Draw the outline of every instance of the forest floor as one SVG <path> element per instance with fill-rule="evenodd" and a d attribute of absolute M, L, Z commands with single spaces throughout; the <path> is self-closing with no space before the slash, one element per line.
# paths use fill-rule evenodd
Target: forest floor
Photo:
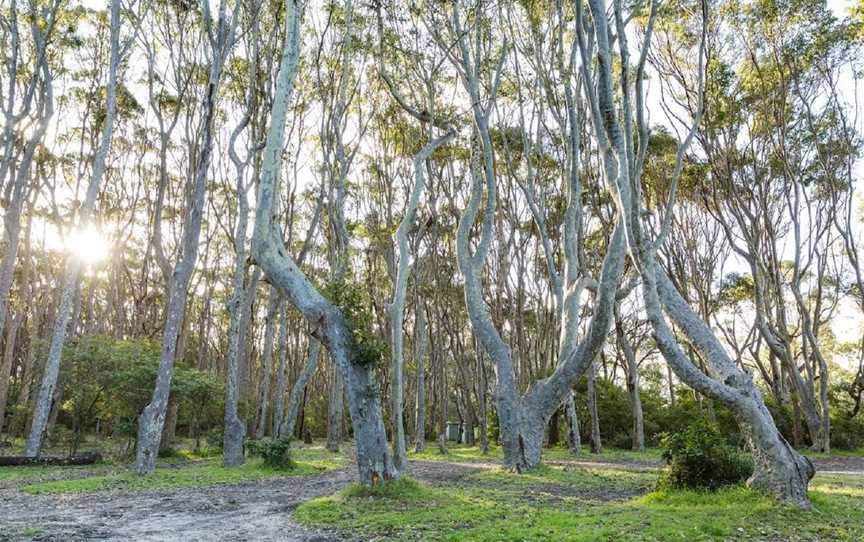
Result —
<path fill-rule="evenodd" d="M 287 473 L 266 468 L 257 459 L 238 469 L 223 469 L 218 458 L 177 458 L 162 460 L 154 476 L 142 478 L 130 473 L 122 463 L 80 467 L 0 467 L 0 540 L 277 540 L 293 542 L 321 542 L 351 540 L 722 540 L 864 540 L 864 457 L 837 455 L 813 458 L 821 472 L 810 488 L 819 513 L 802 514 L 740 487 L 713 494 L 654 491 L 660 459 L 656 449 L 641 454 L 613 450 L 574 458 L 565 450 L 548 450 L 544 466 L 518 476 L 500 468 L 500 449 L 485 457 L 474 448 L 455 446 L 443 457 L 432 443 L 426 453 L 412 454 L 408 474 L 411 479 L 370 495 L 355 486 L 356 472 L 348 454 L 330 454 L 320 446 L 300 447 L 296 452 L 298 468 Z"/>

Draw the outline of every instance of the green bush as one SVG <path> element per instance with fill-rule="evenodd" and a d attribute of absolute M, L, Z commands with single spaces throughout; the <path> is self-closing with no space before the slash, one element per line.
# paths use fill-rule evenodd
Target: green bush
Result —
<path fill-rule="evenodd" d="M 663 459 L 668 463 L 668 469 L 661 477 L 660 484 L 665 487 L 680 488 L 717 489 L 721 487 L 741 483 L 752 474 L 753 464 L 749 456 L 737 448 L 728 444 L 716 424 L 701 418 L 679 432 L 664 435 L 661 441 L 663 452 Z"/>
<path fill-rule="evenodd" d="M 264 464 L 275 469 L 293 469 L 296 465 L 292 458 L 290 442 L 288 438 L 270 440 L 268 439 L 247 441 L 247 448 L 252 455 L 256 455 L 262 457 Z"/>
<path fill-rule="evenodd" d="M 831 421 L 831 431 L 830 436 L 832 449 L 856 449 L 864 446 L 864 416 L 849 417 L 847 413 L 843 412 L 832 412 Z"/>

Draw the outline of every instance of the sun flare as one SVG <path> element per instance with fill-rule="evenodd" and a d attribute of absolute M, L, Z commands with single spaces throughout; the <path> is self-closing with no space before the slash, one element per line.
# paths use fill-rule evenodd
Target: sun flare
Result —
<path fill-rule="evenodd" d="M 110 243 L 101 231 L 92 225 L 82 229 L 78 229 L 70 233 L 67 237 L 65 243 L 66 252 L 72 256 L 77 258 L 87 264 L 94 264 L 103 260 L 109 255 L 111 247 Z"/>

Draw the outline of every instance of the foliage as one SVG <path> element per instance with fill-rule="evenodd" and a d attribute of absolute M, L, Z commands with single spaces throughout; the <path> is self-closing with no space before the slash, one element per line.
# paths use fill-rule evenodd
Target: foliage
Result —
<path fill-rule="evenodd" d="M 150 399 L 157 374 L 160 354 L 159 345 L 155 341 L 146 339 L 118 340 L 108 336 L 90 335 L 69 342 L 63 351 L 62 372 L 68 383 L 63 410 L 70 418 L 76 431 L 94 430 L 98 419 L 104 427 L 109 427 L 116 436 L 134 435 L 137 418 Z M 184 365 L 175 367 L 171 391 L 172 400 L 178 402 L 178 415 L 182 422 L 196 427 L 218 425 L 221 420 L 222 383 L 216 377 Z"/>
<path fill-rule="evenodd" d="M 372 303 L 365 289 L 344 279 L 336 279 L 327 283 L 322 290 L 323 295 L 332 303 L 340 309 L 352 331 L 354 348 L 352 362 L 362 366 L 377 365 L 389 357 L 388 344 L 371 326 L 375 319 L 371 309 Z"/>
<path fill-rule="evenodd" d="M 741 483 L 752 474 L 753 468 L 752 460 L 738 449 L 727 443 L 716 424 L 704 419 L 698 419 L 683 430 L 664 436 L 661 441 L 663 448 L 663 458 L 669 465 L 661 480 L 661 487 L 703 489 L 715 490 L 721 487 Z"/>
<path fill-rule="evenodd" d="M 285 438 L 281 439 L 270 439 L 252 440 L 247 442 L 247 447 L 251 454 L 259 456 L 263 459 L 263 464 L 274 469 L 283 469 L 287 470 L 294 469 L 296 465 L 292 458 L 290 438 Z"/>

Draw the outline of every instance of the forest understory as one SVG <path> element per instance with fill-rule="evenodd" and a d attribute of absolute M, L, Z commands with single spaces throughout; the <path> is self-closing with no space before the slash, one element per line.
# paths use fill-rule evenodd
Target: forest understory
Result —
<path fill-rule="evenodd" d="M 860 540 L 864 535 L 864 453 L 813 457 L 819 473 L 810 486 L 817 511 L 802 513 L 740 486 L 712 494 L 688 491 L 657 491 L 657 473 L 664 467 L 655 448 L 642 453 L 614 450 L 574 457 L 566 449 L 548 449 L 546 465 L 519 476 L 500 468 L 500 448 L 483 456 L 476 447 L 454 446 L 443 456 L 437 450 L 409 455 L 408 477 L 378 491 L 367 492 L 357 485 L 357 472 L 351 465 L 353 449 L 330 454 L 321 443 L 296 448 L 297 466 L 294 471 L 270 471 L 254 461 L 227 480 L 217 458 L 201 458 L 186 454 L 160 461 L 154 482 L 144 485 L 122 463 L 75 467 L 0 467 L 0 540 L 66 541 L 71 540 L 272 540 L 299 542 L 379 540 L 746 540 L 785 541 Z"/>

